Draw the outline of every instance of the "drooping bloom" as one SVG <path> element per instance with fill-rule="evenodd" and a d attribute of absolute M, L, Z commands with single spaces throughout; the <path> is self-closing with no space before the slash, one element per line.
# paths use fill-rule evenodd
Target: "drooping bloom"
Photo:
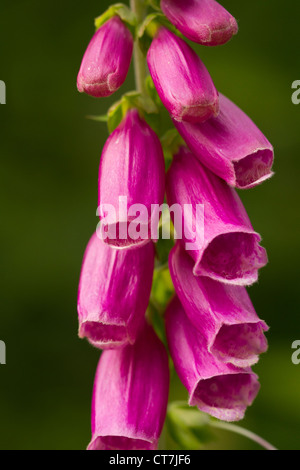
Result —
<path fill-rule="evenodd" d="M 216 280 L 231 284 L 242 285 L 250 285 L 258 280 L 258 269 L 264 266 L 267 262 L 266 250 L 259 245 L 261 238 L 259 234 L 254 231 L 246 211 L 236 191 L 202 165 L 186 147 L 181 147 L 172 164 L 167 174 L 166 185 L 168 205 L 179 204 L 183 209 L 186 204 L 190 211 L 182 210 L 182 223 L 184 227 L 182 241 L 188 243 L 193 242 L 189 252 L 195 263 L 193 271 L 195 275 L 208 276 Z M 198 211 L 199 204 L 204 206 L 204 211 Z M 202 239 L 196 235 L 201 232 L 203 233 Z"/>
<path fill-rule="evenodd" d="M 131 247 L 148 243 L 151 237 L 151 206 L 155 204 L 161 205 L 164 199 L 165 185 L 165 170 L 163 152 L 158 137 L 145 121 L 140 118 L 137 109 L 131 109 L 116 130 L 111 134 L 106 143 L 102 153 L 99 172 L 99 206 L 98 211 L 102 225 L 102 237 L 107 243 L 120 248 Z"/>
<path fill-rule="evenodd" d="M 115 348 L 134 343 L 143 323 L 150 295 L 154 264 L 154 245 L 150 243 L 133 251 L 123 250 L 117 250 L 107 245 L 94 234 L 91 238 L 85 252 L 80 279 L 78 297 L 79 337 L 86 337 L 92 345 L 102 349 Z"/>
<path fill-rule="evenodd" d="M 255 186 L 274 175 L 271 170 L 274 158 L 273 148 L 271 144 L 248 116 L 229 99 L 220 94 L 220 112 L 218 116 L 202 124 L 179 123 L 174 120 L 174 124 L 190 149 L 201 162 L 230 185 L 244 190 Z"/>
<path fill-rule="evenodd" d="M 238 26 L 234 17 L 222 6 L 214 0 L 161 0 L 161 7 L 163 12 L 182 34 L 192 41 L 203 45 L 214 46 L 225 44 L 234 35 L 238 32 Z"/>
<path fill-rule="evenodd" d="M 87 48 L 83 58 L 77 79 L 77 87 L 80 92 L 84 92 L 95 97 L 105 97 L 109 96 L 119 89 L 124 82 L 128 72 L 131 60 L 133 48 L 133 39 L 132 35 L 128 29 L 118 16 L 114 16 L 98 29 L 91 40 Z"/>
<path fill-rule="evenodd" d="M 153 331 L 151 327 L 145 324 L 135 344 L 116 350 L 107 350 L 102 353 L 95 378 L 92 407 L 92 439 L 87 450 L 156 450 L 166 414 L 169 388 L 169 371 L 168 358 L 165 348 Z"/>
<path fill-rule="evenodd" d="M 217 116 L 219 108 L 218 93 L 206 68 L 198 56 L 188 44 L 183 40 L 164 27 L 161 27 L 152 42 L 147 55 L 147 60 L 150 73 L 158 93 L 164 105 L 172 117 L 177 121 L 202 122 L 213 116 Z"/>
<path fill-rule="evenodd" d="M 197 277 L 193 275 L 193 260 L 178 242 L 170 253 L 169 262 L 170 272 L 176 292 L 189 319 L 206 341 L 209 352 L 213 354 L 216 359 L 220 361 L 233 364 L 238 367 L 250 367 L 258 361 L 259 355 L 267 350 L 267 341 L 264 334 L 268 329 L 266 323 L 258 318 L 245 287 L 228 285 L 213 280 L 207 277 Z"/>
<path fill-rule="evenodd" d="M 189 392 L 189 405 L 198 407 L 202 411 L 224 421 L 237 421 L 243 419 L 246 408 L 252 404 L 259 390 L 260 386 L 257 377 L 250 368 L 244 369 L 220 361 L 208 352 L 207 344 L 203 336 L 194 327 L 186 315 L 180 301 L 176 296 L 168 306 L 166 317 L 166 330 L 169 348 L 177 372 L 182 382 Z"/>

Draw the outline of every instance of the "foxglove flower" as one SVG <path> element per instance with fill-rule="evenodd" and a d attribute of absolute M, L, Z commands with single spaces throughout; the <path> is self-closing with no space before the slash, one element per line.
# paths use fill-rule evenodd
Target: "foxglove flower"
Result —
<path fill-rule="evenodd" d="M 182 34 L 192 41 L 207 46 L 215 46 L 224 44 L 232 38 L 238 31 L 238 26 L 234 17 L 223 7 L 214 0 L 161 0 L 161 7 L 163 12 Z"/>
<path fill-rule="evenodd" d="M 166 317 L 166 329 L 169 348 L 177 372 L 182 382 L 189 392 L 189 405 L 198 407 L 202 411 L 224 421 L 237 421 L 243 419 L 246 408 L 252 404 L 260 388 L 257 377 L 251 370 L 238 368 L 231 364 L 221 362 L 208 352 L 207 344 L 202 334 L 197 331 L 186 315 L 177 297 L 175 297 L 168 306 Z"/>
<path fill-rule="evenodd" d="M 175 157 L 167 175 L 166 186 L 168 205 L 179 204 L 183 209 L 186 204 L 191 208 L 190 211 L 183 210 L 183 242 L 192 242 L 193 247 L 189 252 L 195 263 L 193 271 L 195 275 L 208 276 L 216 280 L 231 284 L 244 285 L 250 285 L 258 280 L 258 269 L 264 266 L 267 262 L 266 250 L 259 245 L 261 238 L 259 234 L 254 231 L 245 209 L 236 191 L 202 165 L 187 148 L 181 147 Z M 204 213 L 197 210 L 197 205 L 204 205 Z M 197 233 L 203 231 L 203 238 L 198 240 Z"/>
<path fill-rule="evenodd" d="M 201 124 L 179 123 L 174 120 L 174 124 L 190 149 L 201 162 L 230 185 L 238 188 L 245 189 L 253 187 L 274 175 L 271 170 L 274 158 L 273 149 L 271 144 L 248 116 L 226 97 L 220 94 L 220 111 L 219 116 Z"/>
<path fill-rule="evenodd" d="M 84 92 L 95 97 L 105 97 L 109 96 L 119 89 L 124 82 L 128 72 L 131 60 L 133 48 L 133 39 L 132 35 L 128 29 L 118 16 L 114 16 L 98 29 L 91 40 L 85 53 L 82 61 L 77 80 L 77 87 L 80 92 Z"/>
<path fill-rule="evenodd" d="M 206 68 L 200 59 L 190 46 L 183 40 L 164 27 L 161 26 L 148 51 L 147 60 L 150 73 L 160 98 L 172 117 L 177 121 L 202 122 L 213 116 L 217 116 L 219 107 L 218 93 Z"/>
<path fill-rule="evenodd" d="M 228 285 L 213 280 L 207 277 L 194 277 L 193 272 L 193 261 L 181 245 L 177 243 L 170 253 L 169 262 L 170 272 L 176 292 L 189 319 L 205 340 L 208 346 L 208 351 L 213 354 L 216 359 L 223 362 L 231 363 L 239 367 L 250 367 L 258 361 L 259 355 L 267 350 L 267 343 L 264 333 L 268 328 L 265 322 L 258 318 L 245 287 Z"/>
<path fill-rule="evenodd" d="M 92 439 L 87 450 L 156 450 L 166 414 L 169 386 L 169 377 L 168 356 L 163 345 L 154 333 L 151 327 L 145 324 L 135 344 L 118 350 L 107 350 L 102 353 L 95 378 L 92 407 Z"/>
<path fill-rule="evenodd" d="M 128 344 L 133 344 L 143 323 L 150 295 L 154 264 L 154 245 L 150 243 L 138 249 L 132 251 L 124 250 L 117 250 L 107 245 L 94 234 L 91 239 L 86 249 L 81 272 L 78 296 L 79 336 L 87 338 L 91 344 L 101 349 L 121 347 Z"/>
<path fill-rule="evenodd" d="M 159 139 L 145 121 L 140 118 L 137 110 L 131 109 L 119 126 L 109 137 L 104 147 L 100 163 L 99 176 L 99 215 L 102 222 L 102 237 L 107 243 L 120 248 L 131 247 L 148 243 L 151 237 L 151 204 L 163 204 L 165 188 L 165 170 L 163 152 Z"/>

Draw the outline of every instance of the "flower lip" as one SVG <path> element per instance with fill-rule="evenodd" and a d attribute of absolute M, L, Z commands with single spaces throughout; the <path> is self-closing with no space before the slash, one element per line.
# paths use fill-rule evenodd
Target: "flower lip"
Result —
<path fill-rule="evenodd" d="M 115 325 L 111 323 L 107 324 L 95 321 L 84 321 L 80 324 L 79 333 L 79 337 L 82 338 L 86 337 L 91 344 L 99 349 L 110 349 L 122 347 L 128 344 L 133 344 L 136 338 L 131 338 L 126 324 L 115 324 Z"/>
<path fill-rule="evenodd" d="M 146 439 L 135 439 L 128 437 L 120 435 L 121 436 L 107 436 L 97 437 L 91 441 L 87 449 L 88 450 L 155 450 L 157 447 L 157 441 L 151 442 Z"/>
<path fill-rule="evenodd" d="M 253 322 L 237 324 L 227 324 L 224 322 L 208 346 L 208 350 L 220 361 L 229 362 L 237 367 L 244 368 L 252 366 L 257 363 L 259 359 L 259 355 L 267 351 L 268 345 L 264 332 L 268 330 L 268 327 L 264 321 Z"/>
<path fill-rule="evenodd" d="M 203 251 L 202 256 L 197 259 L 194 268 L 194 275 L 199 276 L 208 276 L 215 280 L 221 281 L 225 283 L 243 286 L 250 285 L 258 280 L 258 270 L 266 265 L 268 261 L 266 250 L 259 245 L 261 238 L 257 233 L 250 230 L 234 230 L 218 235 L 212 239 Z"/>
<path fill-rule="evenodd" d="M 258 149 L 258 150 L 248 155 L 237 161 L 233 161 L 234 176 L 234 180 L 232 185 L 240 189 L 249 189 L 255 186 L 272 177 L 274 173 L 271 170 L 273 163 L 274 156 L 273 155 L 273 151 L 269 149 Z"/>
<path fill-rule="evenodd" d="M 243 419 L 246 408 L 252 404 L 260 388 L 260 385 L 255 374 L 252 373 L 251 370 L 241 370 L 241 373 L 237 373 L 213 377 L 198 381 L 195 385 L 194 390 L 191 392 L 189 404 L 198 407 L 203 411 L 213 416 L 218 419 L 225 421 L 238 421 Z"/>

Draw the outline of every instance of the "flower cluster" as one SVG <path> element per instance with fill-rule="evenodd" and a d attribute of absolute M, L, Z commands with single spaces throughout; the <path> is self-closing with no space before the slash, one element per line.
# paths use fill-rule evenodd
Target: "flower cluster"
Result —
<path fill-rule="evenodd" d="M 169 206 L 190 204 L 192 211 L 182 211 L 185 229 L 180 240 L 175 234 L 175 242 L 169 254 L 169 269 L 175 291 L 163 315 L 168 348 L 177 373 L 189 394 L 189 404 L 221 420 L 230 421 L 242 420 L 247 407 L 251 405 L 259 390 L 258 378 L 251 368 L 268 348 L 264 333 L 268 330 L 266 323 L 258 318 L 245 287 L 257 282 L 259 269 L 267 264 L 266 250 L 260 246 L 261 237 L 254 230 L 235 188 L 252 188 L 272 175 L 273 148 L 253 122 L 235 104 L 218 92 L 204 64 L 183 37 L 206 46 L 224 45 L 238 30 L 237 21 L 215 0 L 161 0 L 159 13 L 141 27 L 142 20 L 124 5 L 111 7 L 101 18 L 99 26 L 84 55 L 77 80 L 78 90 L 95 97 L 106 97 L 115 92 L 125 82 L 135 46 L 141 55 L 141 31 L 151 36 L 146 53 L 149 72 L 157 93 L 155 99 L 143 89 L 139 100 L 114 107 L 122 115 L 107 141 L 102 152 L 99 174 L 99 215 L 102 228 L 115 236 L 102 239 L 95 233 L 87 246 L 81 270 L 78 299 L 79 335 L 102 351 L 95 379 L 92 408 L 92 438 L 88 449 L 156 449 L 166 415 L 169 389 L 169 358 L 165 347 L 152 326 L 148 308 L 157 253 L 155 240 L 150 235 L 151 221 L 148 215 L 153 204 L 163 205 L 165 196 Z M 167 110 L 174 124 L 177 144 L 163 149 L 162 141 L 147 120 L 147 111 L 142 104 L 150 100 Z M 129 228 L 132 223 L 145 229 L 148 237 L 132 237 Z M 192 251 L 186 251 L 185 246 L 204 226 L 204 233 Z M 172 164 L 165 173 L 164 150 L 173 154 Z M 134 207 L 141 204 L 148 210 L 136 218 Z M 200 220 L 194 217 L 197 204 L 205 206 Z M 119 197 L 126 198 L 126 205 L 120 209 Z M 112 216 L 106 209 L 111 205 L 116 209 Z M 134 0 L 131 5 L 147 3 L 140 0 Z"/>

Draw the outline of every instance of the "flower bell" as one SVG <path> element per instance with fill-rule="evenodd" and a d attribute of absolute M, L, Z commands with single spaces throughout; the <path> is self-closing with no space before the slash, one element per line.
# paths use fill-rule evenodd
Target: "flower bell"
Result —
<path fill-rule="evenodd" d="M 208 46 L 216 46 L 224 44 L 230 40 L 238 31 L 238 26 L 234 17 L 222 6 L 214 0 L 161 0 L 161 9 L 166 16 L 186 38 L 197 43 Z"/>
<path fill-rule="evenodd" d="M 136 343 L 117 350 L 107 350 L 102 353 L 96 374 L 94 386 L 92 408 L 92 439 L 87 450 L 156 450 L 166 414 L 169 389 L 169 369 L 168 358 L 165 348 L 150 326 L 145 323 Z"/>
<path fill-rule="evenodd" d="M 183 40 L 164 27 L 160 27 L 156 36 L 153 40 L 147 55 L 147 59 L 149 70 L 157 91 L 164 105 L 174 120 L 179 121 L 184 121 L 196 123 L 205 121 L 211 117 L 218 115 L 219 107 L 218 93 L 206 68 L 198 56 L 188 44 Z"/>
<path fill-rule="evenodd" d="M 83 57 L 77 80 L 77 87 L 79 92 L 84 92 L 94 97 L 105 97 L 109 96 L 119 89 L 126 79 L 130 64 L 133 50 L 133 38 L 131 33 L 118 16 L 114 16 L 101 26 L 96 32 L 90 42 Z"/>
<path fill-rule="evenodd" d="M 189 393 L 189 405 L 198 407 L 202 411 L 224 421 L 237 421 L 243 419 L 247 407 L 252 404 L 259 390 L 260 386 L 257 377 L 250 368 L 246 369 L 238 368 L 231 364 L 221 362 L 208 352 L 207 344 L 204 337 L 195 328 L 186 315 L 177 297 L 175 297 L 168 306 L 166 317 L 166 329 L 169 348 L 174 365 L 179 377 Z"/>
<path fill-rule="evenodd" d="M 150 295 L 154 264 L 154 245 L 150 243 L 133 251 L 123 250 L 117 250 L 107 245 L 94 234 L 90 240 L 85 252 L 81 272 L 78 295 L 79 337 L 86 337 L 92 345 L 102 349 L 123 347 L 128 344 L 133 344 L 143 323 Z"/>
<path fill-rule="evenodd" d="M 192 124 L 184 122 L 179 123 L 174 120 L 174 124 L 190 149 L 194 154 L 205 166 L 232 186 L 242 189 L 254 187 L 272 176 L 272 168 L 274 157 L 273 147 L 249 117 L 229 99 L 220 94 L 220 112 L 218 117 L 213 118 L 202 124 Z"/>
<path fill-rule="evenodd" d="M 183 211 L 183 242 L 192 242 L 192 247 L 189 252 L 195 263 L 193 271 L 195 275 L 208 276 L 216 280 L 230 284 L 243 285 L 250 285 L 258 280 L 258 269 L 266 265 L 267 261 L 266 250 L 259 245 L 261 238 L 259 234 L 254 231 L 245 209 L 236 191 L 202 165 L 186 147 L 181 147 L 172 164 L 167 174 L 166 184 L 167 200 L 169 205 L 178 204 L 182 207 L 186 206 L 190 207 L 190 211 Z M 195 233 L 203 231 L 203 239 L 195 237 Z M 197 206 L 204 205 L 204 210 L 198 214 Z"/>
<path fill-rule="evenodd" d="M 157 233 L 152 223 L 152 204 L 160 205 L 164 202 L 165 182 L 165 169 L 163 151 L 158 137 L 145 121 L 141 119 L 136 109 L 131 109 L 116 130 L 111 134 L 106 143 L 102 153 L 99 172 L 99 203 L 98 214 L 100 218 L 102 227 L 101 236 L 106 243 L 119 248 L 134 247 L 148 243 Z"/>

